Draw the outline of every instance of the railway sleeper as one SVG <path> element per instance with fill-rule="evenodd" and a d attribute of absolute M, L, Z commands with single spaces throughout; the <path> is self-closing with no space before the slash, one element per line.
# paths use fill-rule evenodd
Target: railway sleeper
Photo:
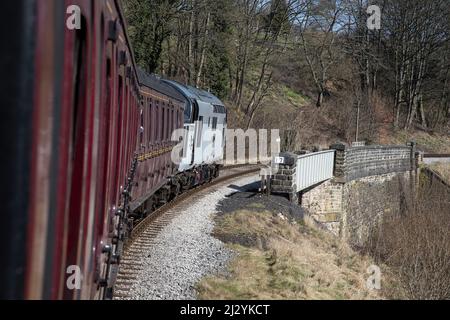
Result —
<path fill-rule="evenodd" d="M 129 236 L 137 224 L 144 219 L 160 208 L 176 198 L 182 193 L 194 188 L 210 182 L 219 176 L 219 166 L 215 165 L 204 165 L 187 172 L 183 172 L 176 175 L 170 179 L 169 183 L 163 186 L 150 197 L 138 208 L 132 212 L 129 209 L 130 194 L 132 184 L 130 179 L 130 186 L 123 194 L 125 202 L 123 214 L 118 216 L 119 220 L 116 231 L 117 236 L 114 245 L 121 247 L 122 244 L 129 240 Z M 139 244 L 145 246 L 154 244 L 154 238 L 171 219 L 164 219 L 159 222 L 161 225 L 154 226 L 142 235 L 147 243 L 142 242 Z M 137 269 L 142 265 L 130 260 L 130 256 L 122 257 L 116 255 L 116 259 L 110 259 L 109 265 L 120 264 L 128 269 L 132 266 Z M 143 254 L 145 250 L 137 248 L 133 248 L 129 250 L 136 254 Z M 116 279 L 114 286 L 120 286 L 120 279 Z M 107 296 L 111 295 L 110 291 Z"/>

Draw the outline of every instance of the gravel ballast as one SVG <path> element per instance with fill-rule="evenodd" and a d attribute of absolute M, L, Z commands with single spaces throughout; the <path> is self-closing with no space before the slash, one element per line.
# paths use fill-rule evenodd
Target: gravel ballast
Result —
<path fill-rule="evenodd" d="M 138 280 L 131 290 L 131 299 L 142 300 L 184 300 L 197 299 L 195 285 L 205 276 L 218 274 L 226 272 L 228 263 L 235 255 L 222 242 L 211 235 L 214 228 L 214 215 L 218 213 L 217 204 L 227 196 L 234 193 L 238 190 L 242 189 L 258 180 L 258 175 L 234 180 L 230 183 L 220 185 L 201 192 L 173 209 L 180 212 L 157 236 L 154 241 L 154 245 L 150 246 L 142 256 L 141 261 L 143 268 L 138 276 Z"/>

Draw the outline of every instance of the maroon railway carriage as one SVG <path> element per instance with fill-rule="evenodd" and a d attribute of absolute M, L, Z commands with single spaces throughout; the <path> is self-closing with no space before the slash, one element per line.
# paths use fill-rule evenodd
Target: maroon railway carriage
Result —
<path fill-rule="evenodd" d="M 172 140 L 172 133 L 177 129 L 183 128 L 184 124 L 184 108 L 186 101 L 184 97 L 172 87 L 158 78 L 154 76 L 146 74 L 143 70 L 138 69 L 138 74 L 141 85 L 142 107 L 140 115 L 140 132 L 138 146 L 138 162 L 137 171 L 133 181 L 133 185 L 130 206 L 130 211 L 138 211 L 145 214 L 145 211 L 150 212 L 157 206 L 162 205 L 161 201 L 169 200 L 170 194 L 162 195 L 164 188 L 170 188 L 170 178 L 178 173 L 178 166 L 172 162 L 171 157 L 172 150 L 176 146 L 178 142 Z M 153 197 L 156 201 L 146 201 Z M 158 198 L 157 202 L 155 196 L 156 191 Z M 172 190 L 168 190 L 171 195 Z M 149 207 L 147 209 L 141 206 Z M 135 218 L 142 218 L 138 216 Z"/>
<path fill-rule="evenodd" d="M 164 184 L 166 177 L 176 170 L 169 159 L 173 145 L 169 138 L 172 130 L 183 127 L 183 98 L 175 93 L 158 90 L 158 79 L 144 81 L 138 75 L 118 0 L 16 0 L 2 1 L 1 9 L 6 19 L 2 21 L 2 40 L 10 46 L 0 53 L 2 71 L 10 77 L 2 80 L 0 100 L 2 111 L 2 144 L 7 155 L 2 161 L 2 202 L 4 208 L 0 234 L 2 243 L 0 272 L 1 288 L 0 297 L 10 299 L 82 299 L 103 298 L 111 295 L 111 274 L 115 269 L 126 227 L 121 227 L 132 199 L 143 199 Z M 69 30 L 66 26 L 66 10 L 71 4 L 81 7 L 82 23 L 80 30 Z M 83 277 L 80 291 L 66 286 L 70 276 L 75 275 L 78 267 Z M 148 87 L 140 82 L 154 83 L 156 88 Z"/>

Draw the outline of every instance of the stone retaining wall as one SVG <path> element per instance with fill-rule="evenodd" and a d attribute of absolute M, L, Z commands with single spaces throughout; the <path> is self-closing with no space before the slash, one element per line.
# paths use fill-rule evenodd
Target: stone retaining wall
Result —
<path fill-rule="evenodd" d="M 408 197 L 412 194 L 411 189 L 415 186 L 418 164 L 414 143 L 404 146 L 365 146 L 351 147 L 341 144 L 336 144 L 330 148 L 336 150 L 335 159 L 334 179 L 325 182 L 298 195 L 301 204 L 315 221 L 334 234 L 343 238 L 352 245 L 356 247 L 362 247 L 368 241 L 371 231 L 377 227 L 384 216 L 388 214 L 397 214 L 401 212 Z M 280 165 L 273 178 L 272 191 L 280 193 L 288 193 L 292 201 L 299 199 L 293 193 L 296 188 L 293 184 L 294 176 L 296 172 L 295 161 L 287 160 L 286 164 Z M 295 158 L 295 154 L 283 154 L 282 156 L 288 159 Z"/>
<path fill-rule="evenodd" d="M 297 201 L 298 197 L 296 193 L 297 187 L 294 183 L 297 171 L 296 164 L 297 166 L 297 155 L 292 153 L 283 153 L 279 155 L 285 159 L 285 163 L 273 167 L 274 172 L 271 181 L 271 191 L 274 193 L 279 193 L 288 194 L 289 198 L 293 201 Z"/>
<path fill-rule="evenodd" d="M 393 173 L 366 177 L 345 183 L 332 180 L 324 183 L 317 187 L 302 194 L 301 201 L 302 206 L 314 220 L 335 235 L 340 236 L 355 247 L 362 247 L 369 238 L 370 232 L 377 227 L 382 217 L 388 214 L 397 214 L 402 211 L 404 204 L 409 196 L 410 174 L 406 173 Z"/>
<path fill-rule="evenodd" d="M 348 147 L 342 144 L 336 144 L 330 147 L 336 150 L 335 173 L 335 178 L 342 180 L 344 182 L 348 182 L 362 178 L 367 177 L 392 173 L 400 173 L 410 171 L 414 171 L 417 166 L 415 145 L 411 144 L 404 146 L 376 146 L 354 147 Z"/>

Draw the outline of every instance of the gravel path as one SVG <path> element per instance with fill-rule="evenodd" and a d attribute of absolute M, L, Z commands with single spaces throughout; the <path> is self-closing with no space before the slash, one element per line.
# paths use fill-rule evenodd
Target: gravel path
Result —
<path fill-rule="evenodd" d="M 235 192 L 239 189 L 256 181 L 258 177 L 252 176 L 239 179 L 213 187 L 213 192 L 209 189 L 198 194 L 173 209 L 182 212 L 166 227 L 159 233 L 155 240 L 155 244 L 148 248 L 141 261 L 144 266 L 138 278 L 138 282 L 131 289 L 131 299 L 144 300 L 183 300 L 196 299 L 195 286 L 204 276 L 226 272 L 228 262 L 233 256 L 233 252 L 225 247 L 223 243 L 210 235 L 214 227 L 213 217 L 217 212 L 217 204 L 227 196 Z"/>

